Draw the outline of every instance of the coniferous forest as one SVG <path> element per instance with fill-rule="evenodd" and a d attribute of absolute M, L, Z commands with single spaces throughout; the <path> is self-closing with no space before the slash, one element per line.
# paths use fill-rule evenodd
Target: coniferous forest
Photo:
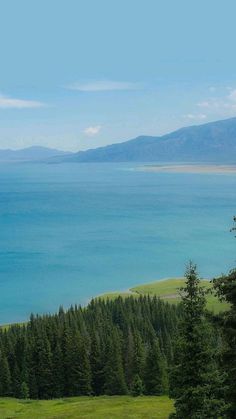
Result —
<path fill-rule="evenodd" d="M 176 412 L 170 416 L 181 419 L 236 418 L 236 270 L 231 271 L 228 275 L 213 279 L 213 292 L 229 304 L 229 310 L 216 315 L 206 310 L 206 290 L 201 285 L 196 266 L 190 263 L 186 271 L 186 285 L 181 291 L 181 303 L 176 305 L 165 302 L 158 298 L 147 296 L 120 298 L 114 300 L 94 299 L 85 307 L 75 306 L 66 311 L 61 307 L 56 315 L 31 316 L 30 321 L 23 325 L 13 325 L 6 329 L 0 329 L 0 396 L 11 396 L 19 398 L 46 399 L 68 396 L 97 395 L 156 395 L 169 394 L 175 401 Z"/>
<path fill-rule="evenodd" d="M 7 330 L 0 330 L 0 348 L 1 352 L 0 363 L 1 378 L 0 387 L 0 395 L 5 396 L 25 397 L 45 399 L 64 396 L 87 395 L 118 395 L 130 393 L 137 395 L 144 393 L 156 395 L 168 392 L 168 370 L 173 360 L 173 343 L 182 311 L 180 306 L 171 305 L 156 298 L 142 297 L 135 299 L 131 297 L 126 299 L 119 298 L 113 301 L 93 300 L 86 308 L 76 307 L 71 307 L 66 313 L 61 307 L 57 315 L 32 316 L 26 325 L 12 326 Z"/>

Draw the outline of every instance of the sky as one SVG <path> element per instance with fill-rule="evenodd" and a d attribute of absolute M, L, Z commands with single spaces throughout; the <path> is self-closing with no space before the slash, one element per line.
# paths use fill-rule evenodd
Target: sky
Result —
<path fill-rule="evenodd" d="M 0 148 L 19 148 L 38 145 L 74 151 L 87 149 L 127 140 L 140 135 L 161 135 L 183 126 L 193 125 L 236 116 L 236 57 L 235 50 L 236 28 L 235 22 L 236 10 L 236 0 L 118 0 L 0 0 Z"/>

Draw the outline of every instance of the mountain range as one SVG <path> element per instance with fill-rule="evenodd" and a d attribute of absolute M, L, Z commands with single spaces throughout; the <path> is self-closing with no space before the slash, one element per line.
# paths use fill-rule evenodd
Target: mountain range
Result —
<path fill-rule="evenodd" d="M 44 161 L 51 158 L 56 157 L 61 157 L 70 154 L 63 151 L 40 146 L 31 146 L 31 147 L 15 150 L 8 149 L 0 150 L 0 162 L 9 162 L 32 161 Z"/>
<path fill-rule="evenodd" d="M 79 152 L 69 156 L 65 156 L 65 160 L 77 162 L 126 162 L 124 161 L 141 162 L 213 162 L 236 163 L 236 118 L 218 121 L 196 126 L 185 127 L 173 132 L 159 137 L 149 136 L 141 136 L 125 142 L 106 146 Z"/>
<path fill-rule="evenodd" d="M 236 118 L 231 118 L 201 125 L 185 127 L 165 135 L 161 136 L 140 136 L 131 140 L 106 146 L 75 153 L 71 153 L 43 147 L 36 146 L 19 150 L 0 150 L 0 161 L 43 161 L 51 163 L 76 162 L 80 163 L 85 162 L 192 162 L 225 163 L 236 164 Z"/>

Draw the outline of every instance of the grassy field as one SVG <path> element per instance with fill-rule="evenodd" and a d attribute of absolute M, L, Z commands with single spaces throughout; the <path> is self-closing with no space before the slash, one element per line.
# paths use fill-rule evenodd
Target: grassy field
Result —
<path fill-rule="evenodd" d="M 96 419 L 148 419 L 166 419 L 173 410 L 173 403 L 167 396 L 156 397 L 146 396 L 134 398 L 129 396 L 121 396 L 105 397 L 82 397 L 63 399 L 59 399 L 47 401 L 23 401 L 10 398 L 0 398 L 0 419 L 7 419 L 19 418 L 30 419 L 75 419 L 79 418 Z"/>
<path fill-rule="evenodd" d="M 140 295 L 146 295 L 157 296 L 171 303 L 176 303 L 180 301 L 179 288 L 183 287 L 185 283 L 185 278 L 170 278 L 149 283 L 137 286 L 132 288 L 127 292 L 116 292 L 104 294 L 100 298 L 109 298 L 114 299 L 119 296 L 123 297 L 132 296 L 136 297 Z M 227 309 L 227 304 L 219 301 L 218 298 L 211 294 L 207 295 L 207 308 L 212 311 L 216 313 L 223 310 Z M 211 283 L 207 280 L 202 280 L 201 283 L 205 288 L 210 290 L 212 287 Z"/>

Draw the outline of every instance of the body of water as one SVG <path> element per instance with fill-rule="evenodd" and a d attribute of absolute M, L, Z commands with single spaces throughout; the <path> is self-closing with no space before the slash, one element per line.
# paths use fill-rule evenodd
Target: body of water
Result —
<path fill-rule="evenodd" d="M 1 164 L 0 169 L 0 323 L 26 320 L 31 312 L 54 312 L 61 303 L 66 307 L 74 303 L 85 303 L 92 297 L 107 291 L 124 290 L 132 286 L 166 277 L 183 275 L 187 261 L 191 259 L 197 263 L 201 276 L 210 277 L 225 272 L 236 264 L 236 240 L 230 230 L 236 209 L 236 175 L 216 174 L 152 173 L 136 171 L 134 164 L 63 164 L 59 165 L 31 164 Z"/>

